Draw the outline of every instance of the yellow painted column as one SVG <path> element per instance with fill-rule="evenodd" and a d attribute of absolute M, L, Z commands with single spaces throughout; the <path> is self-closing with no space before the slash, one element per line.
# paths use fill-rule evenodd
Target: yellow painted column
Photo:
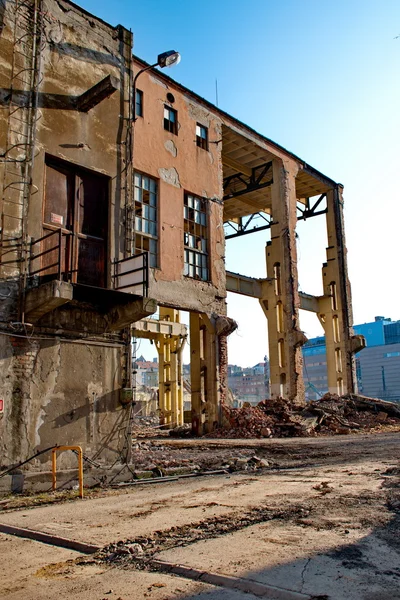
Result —
<path fill-rule="evenodd" d="M 183 392 L 184 388 L 183 381 L 183 349 L 185 345 L 185 339 L 179 339 L 177 346 L 177 369 L 178 391 L 178 408 L 179 410 L 177 418 L 179 427 L 184 424 L 184 396 Z"/>
<path fill-rule="evenodd" d="M 218 336 L 215 329 L 215 320 L 205 314 L 190 313 L 191 372 L 192 424 L 193 433 L 200 435 L 212 431 L 220 425 L 220 398 L 218 352 Z"/>
<path fill-rule="evenodd" d="M 163 363 L 159 370 L 159 383 L 160 405 L 162 401 L 163 410 L 165 415 L 165 423 L 169 424 L 173 427 L 183 424 L 183 393 L 182 350 L 184 343 L 181 337 L 173 335 L 167 336 L 160 334 L 160 342 L 163 346 Z M 160 307 L 159 312 L 159 317 L 161 321 L 166 321 L 180 323 L 180 315 L 178 310 L 164 307 Z"/>
<path fill-rule="evenodd" d="M 159 383 L 159 398 L 160 420 L 160 424 L 164 425 L 167 423 L 166 418 L 166 410 L 167 412 L 165 397 L 165 380 L 164 359 L 165 345 L 164 336 L 160 335 L 156 341 L 156 346 L 158 353 L 159 375 L 158 373 Z"/>

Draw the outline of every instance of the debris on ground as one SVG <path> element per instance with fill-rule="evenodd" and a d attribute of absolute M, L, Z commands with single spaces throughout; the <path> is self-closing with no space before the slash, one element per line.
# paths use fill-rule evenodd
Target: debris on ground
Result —
<path fill-rule="evenodd" d="M 353 394 L 340 397 L 334 394 L 326 394 L 321 399 L 308 402 L 306 406 L 281 398 L 264 400 L 255 407 L 246 402 L 242 408 L 223 407 L 225 422 L 225 428 L 212 433 L 207 437 L 242 438 L 305 437 L 319 435 L 342 435 L 359 431 L 372 431 L 387 430 L 394 426 L 400 426 L 400 404 L 394 403 Z"/>

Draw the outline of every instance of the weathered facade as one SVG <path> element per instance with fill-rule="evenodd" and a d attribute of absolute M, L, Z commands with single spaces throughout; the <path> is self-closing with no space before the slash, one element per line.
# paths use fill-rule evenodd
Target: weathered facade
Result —
<path fill-rule="evenodd" d="M 346 265 L 341 186 L 316 171 L 296 157 L 132 55 L 132 35 L 121 26 L 112 27 L 67 0 L 5 0 L 1 6 L 1 69 L 0 183 L 1 189 L 0 296 L 0 395 L 5 408 L 0 418 L 0 449 L 4 464 L 10 464 L 54 444 L 80 444 L 86 453 L 108 461 L 129 459 L 131 410 L 131 333 L 154 340 L 159 354 L 160 404 L 166 424 L 181 424 L 183 419 L 182 351 L 187 333 L 178 316 L 181 309 L 190 312 L 192 423 L 194 433 L 208 432 L 221 424 L 221 404 L 226 393 L 227 337 L 236 324 L 226 317 L 226 289 L 258 298 L 268 320 L 272 395 L 304 399 L 301 347 L 305 340 L 299 324 L 299 307 L 315 311 L 326 331 L 331 391 L 351 391 L 355 384 L 353 353 L 361 341 L 352 336 L 351 303 Z M 298 293 L 295 228 L 297 220 L 322 213 L 327 215 L 329 246 L 323 272 L 323 294 L 317 298 Z M 264 220 L 261 229 L 272 230 L 266 250 L 267 279 L 258 280 L 225 271 L 224 222 L 234 236 L 247 234 L 259 216 Z M 159 319 L 141 320 L 153 314 L 159 306 Z"/>
<path fill-rule="evenodd" d="M 53 444 L 81 444 L 85 451 L 113 461 L 126 451 L 125 432 L 128 413 L 120 402 L 121 390 L 130 386 L 130 337 L 128 328 L 131 321 L 154 312 L 156 304 L 115 290 L 114 262 L 125 257 L 125 211 L 131 200 L 131 166 L 128 154 L 132 58 L 132 35 L 122 27 L 113 28 L 67 2 L 6 2 L 2 6 L 1 55 L 1 164 L 1 359 L 0 386 L 4 409 L 0 424 L 2 462 L 9 465 Z M 45 462 L 50 458 L 45 454 L 40 459 Z"/>
<path fill-rule="evenodd" d="M 225 315 L 224 237 L 222 227 L 222 183 L 218 151 L 185 153 L 192 126 L 202 108 L 195 102 L 188 103 L 181 93 L 175 101 L 179 109 L 179 141 L 174 144 L 170 131 L 163 129 L 163 104 L 150 104 L 151 93 L 146 91 L 146 114 L 155 122 L 160 108 L 159 128 L 141 133 L 142 122 L 138 118 L 134 128 L 132 35 L 121 26 L 113 28 L 68 1 L 15 0 L 2 3 L 1 58 L 1 229 L 1 361 L 0 387 L 4 410 L 0 417 L 2 461 L 9 465 L 53 444 L 80 444 L 87 453 L 108 461 L 129 458 L 129 430 L 131 411 L 131 325 L 154 313 L 159 305 L 161 318 L 173 323 L 173 334 L 156 336 L 160 362 L 163 409 L 171 425 L 183 419 L 181 352 L 187 330 L 179 324 L 179 309 L 192 310 L 193 332 L 197 331 L 198 352 L 193 354 L 193 367 L 199 373 L 195 422 L 198 432 L 217 426 L 221 392 L 219 340 L 227 333 L 226 323 L 221 324 L 219 315 Z M 159 94 L 167 89 L 154 72 L 144 82 Z M 187 219 L 183 213 L 182 189 L 186 190 Z M 184 229 L 190 254 L 184 263 Z M 217 133 L 220 122 L 216 116 L 212 126 Z M 139 158 L 133 166 L 133 152 Z M 129 261 L 134 253 L 140 260 Z"/>

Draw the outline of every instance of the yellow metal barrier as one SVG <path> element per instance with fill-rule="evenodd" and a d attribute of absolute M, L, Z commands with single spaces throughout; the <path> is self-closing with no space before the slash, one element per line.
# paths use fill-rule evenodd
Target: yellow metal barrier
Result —
<path fill-rule="evenodd" d="M 57 483 L 56 472 L 56 465 L 57 457 L 56 455 L 57 451 L 73 450 L 77 452 L 78 462 L 79 491 L 80 498 L 83 498 L 83 459 L 82 448 L 79 446 L 59 446 L 52 449 L 52 488 L 55 492 Z"/>

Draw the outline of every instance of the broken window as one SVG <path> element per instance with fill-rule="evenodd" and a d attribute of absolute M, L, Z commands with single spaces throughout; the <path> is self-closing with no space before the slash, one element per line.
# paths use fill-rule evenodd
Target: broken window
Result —
<path fill-rule="evenodd" d="M 208 240 L 207 223 L 206 200 L 189 194 L 185 194 L 184 201 L 184 275 L 197 279 L 205 281 L 209 281 L 208 258 Z"/>
<path fill-rule="evenodd" d="M 157 204 L 157 181 L 145 175 L 139 173 L 135 173 L 134 178 L 134 187 L 135 235 L 135 255 L 144 252 L 148 252 L 149 264 L 150 267 L 157 267 L 158 259 L 158 227 Z"/>
<path fill-rule="evenodd" d="M 136 89 L 135 96 L 135 116 L 138 117 L 143 117 L 143 92 L 140 90 Z"/>
<path fill-rule="evenodd" d="M 164 107 L 164 129 L 176 135 L 178 134 L 178 126 L 177 111 L 166 105 Z"/>
<path fill-rule="evenodd" d="M 208 150 L 208 128 L 198 123 L 196 125 L 196 145 L 201 148 L 205 150 Z"/>

